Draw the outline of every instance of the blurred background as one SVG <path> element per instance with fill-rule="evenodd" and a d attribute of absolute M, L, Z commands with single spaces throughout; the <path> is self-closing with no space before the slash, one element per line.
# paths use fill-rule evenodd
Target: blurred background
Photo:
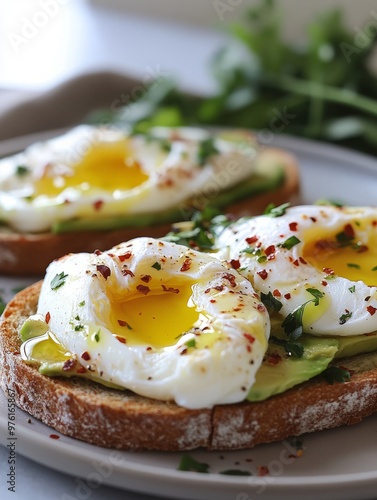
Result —
<path fill-rule="evenodd" d="M 157 123 L 176 125 L 195 123 L 270 129 L 277 115 L 284 126 L 274 131 L 334 142 L 375 154 L 377 139 L 377 92 L 375 39 L 377 30 L 377 6 L 374 0 L 319 0 L 310 3 L 297 0 L 190 0 L 35 0 L 0 1 L 0 139 L 55 127 L 65 126 L 84 120 L 139 124 L 144 128 Z M 123 112 L 122 107 L 131 105 L 132 112 Z M 89 114 L 99 107 L 104 114 Z M 134 105 L 143 100 L 143 107 Z"/>

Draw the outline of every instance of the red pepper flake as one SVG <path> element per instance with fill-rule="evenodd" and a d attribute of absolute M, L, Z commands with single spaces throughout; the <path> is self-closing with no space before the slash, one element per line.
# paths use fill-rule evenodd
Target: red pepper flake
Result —
<path fill-rule="evenodd" d="M 93 203 L 94 210 L 99 211 L 102 207 L 104 203 L 102 200 L 99 200 Z"/>
<path fill-rule="evenodd" d="M 281 297 L 281 294 L 279 290 L 277 289 L 276 288 L 273 292 L 273 296 L 276 297 Z"/>
<path fill-rule="evenodd" d="M 145 295 L 146 295 L 150 292 L 150 288 L 146 286 L 142 285 L 139 285 L 135 288 L 139 291 Z"/>
<path fill-rule="evenodd" d="M 118 319 L 118 324 L 122 327 L 124 327 L 128 325 L 129 324 L 125 321 L 121 320 Z"/>
<path fill-rule="evenodd" d="M 258 239 L 258 237 L 256 236 L 251 236 L 253 237 L 246 238 L 246 242 L 249 244 L 255 243 Z"/>
<path fill-rule="evenodd" d="M 243 333 L 244 338 L 246 338 L 250 344 L 253 344 L 255 341 L 255 336 L 254 338 L 251 334 L 247 333 Z"/>
<path fill-rule="evenodd" d="M 207 294 L 210 292 L 210 289 L 206 289 L 204 293 Z M 163 284 L 162 286 L 164 287 Z"/>
<path fill-rule="evenodd" d="M 126 340 L 125 338 L 120 336 L 116 336 L 115 338 L 120 342 L 124 344 L 126 344 Z"/>
<path fill-rule="evenodd" d="M 76 370 L 76 373 L 81 374 L 86 372 L 86 369 L 85 368 L 81 366 L 81 367 Z"/>
<path fill-rule="evenodd" d="M 111 275 L 111 271 L 109 267 L 105 265 L 97 265 L 96 268 L 97 271 L 103 276 L 105 280 Z"/>
<path fill-rule="evenodd" d="M 323 271 L 328 275 L 334 275 L 334 270 L 330 268 L 326 268 L 328 267 L 324 268 L 323 267 Z"/>
<path fill-rule="evenodd" d="M 299 266 L 299 261 L 296 259 L 297 260 L 293 261 L 293 265 L 298 266 Z"/>
<path fill-rule="evenodd" d="M 112 258 L 113 258 L 116 256 L 112 253 L 108 253 L 108 256 Z"/>
<path fill-rule="evenodd" d="M 146 348 L 147 351 L 151 351 L 152 350 L 152 346 L 151 348 L 150 346 Z"/>
<path fill-rule="evenodd" d="M 258 476 L 261 477 L 265 476 L 269 474 L 269 470 L 268 467 L 263 465 L 264 466 L 259 466 L 257 467 L 258 471 Z"/>
<path fill-rule="evenodd" d="M 177 294 L 181 291 L 179 289 L 171 287 L 167 288 L 165 285 L 161 285 L 164 292 L 168 292 Z M 205 293 L 207 293 L 206 291 Z"/>
<path fill-rule="evenodd" d="M 344 232 L 349 239 L 350 239 L 354 238 L 355 234 L 354 230 L 351 224 L 346 224 L 344 228 Z"/>
<path fill-rule="evenodd" d="M 282 361 L 282 359 L 278 352 L 276 351 L 274 351 L 269 357 L 267 360 L 268 363 L 274 365 L 275 365 Z"/>
<path fill-rule="evenodd" d="M 191 266 L 191 262 L 192 262 L 190 258 L 186 258 L 184 261 L 182 266 L 180 270 L 182 272 L 188 271 L 189 270 Z"/>
<path fill-rule="evenodd" d="M 370 305 L 367 308 L 367 310 L 370 314 L 371 315 L 373 316 L 377 310 L 377 308 L 374 307 Z"/>
<path fill-rule="evenodd" d="M 238 307 L 239 308 L 233 308 L 233 311 L 236 312 L 240 311 L 242 309 Z"/>
<path fill-rule="evenodd" d="M 148 283 L 149 283 L 150 280 L 151 282 L 152 277 L 149 275 L 144 275 L 140 278 L 143 282 Z"/>
<path fill-rule="evenodd" d="M 211 303 L 216 303 L 216 300 L 215 299 L 211 299 L 210 302 Z"/>
<path fill-rule="evenodd" d="M 230 263 L 231 267 L 237 270 L 238 269 L 239 269 L 241 265 L 239 260 L 231 260 Z"/>
<path fill-rule="evenodd" d="M 307 261 L 301 256 L 300 255 L 299 259 L 302 264 L 306 265 L 307 263 Z"/>
<path fill-rule="evenodd" d="M 72 358 L 66 360 L 63 365 L 62 370 L 65 371 L 69 371 L 73 369 L 76 364 L 76 359 Z"/>
<path fill-rule="evenodd" d="M 289 225 L 290 230 L 293 231 L 297 231 L 297 229 L 298 223 L 296 222 L 291 222 Z"/>
<path fill-rule="evenodd" d="M 257 273 L 261 278 L 261 279 L 265 280 L 268 276 L 268 274 L 266 270 L 264 268 L 263 270 Z"/>
<path fill-rule="evenodd" d="M 270 255 L 275 253 L 276 249 L 274 245 L 270 245 L 270 246 L 266 248 L 264 252 L 266 254 L 264 255 L 270 256 Z"/>
<path fill-rule="evenodd" d="M 259 303 L 258 305 L 257 303 L 256 309 L 260 312 L 265 312 L 265 310 L 266 310 L 264 305 Z"/>
<path fill-rule="evenodd" d="M 49 324 L 51 317 L 50 313 L 48 311 L 45 317 L 45 320 L 47 324 Z"/>
<path fill-rule="evenodd" d="M 93 253 L 97 256 L 101 255 L 103 253 L 98 249 L 96 249 Z"/>
<path fill-rule="evenodd" d="M 291 294 L 289 293 L 288 293 L 284 295 L 284 298 L 288 300 L 292 299 L 291 298 Z"/>
<path fill-rule="evenodd" d="M 217 291 L 223 291 L 224 287 L 223 285 L 219 285 L 213 288 L 213 289 Z"/>
<path fill-rule="evenodd" d="M 187 354 L 187 350 L 188 352 L 187 348 L 184 348 L 180 353 L 180 355 L 184 355 Z"/>
<path fill-rule="evenodd" d="M 350 376 L 353 376 L 355 374 L 355 370 L 350 369 L 344 366 L 340 366 L 338 367 L 344 370 L 349 372 Z"/>
<path fill-rule="evenodd" d="M 321 281 L 321 283 L 323 286 L 327 286 L 329 284 L 325 281 Z"/>
<path fill-rule="evenodd" d="M 377 221 L 375 220 L 372 221 L 372 225 L 373 227 L 377 226 Z"/>
<path fill-rule="evenodd" d="M 311 221 L 315 223 L 317 220 L 315 217 L 310 217 Z"/>
<path fill-rule="evenodd" d="M 124 277 L 125 276 L 130 275 L 128 276 L 133 277 L 135 276 L 133 272 L 127 269 L 123 269 L 122 273 Z"/>
<path fill-rule="evenodd" d="M 369 250 L 368 246 L 364 245 L 362 245 L 358 248 L 357 253 L 363 253 Z"/>
<path fill-rule="evenodd" d="M 229 281 L 231 287 L 236 287 L 235 278 L 235 276 L 230 273 L 225 273 L 223 277 L 225 279 Z M 217 287 L 216 288 L 217 290 Z"/>
<path fill-rule="evenodd" d="M 55 434 L 51 434 L 48 436 L 52 439 L 56 439 L 54 440 L 60 439 L 60 436 L 59 436 Z"/>
<path fill-rule="evenodd" d="M 81 358 L 85 360 L 85 361 L 89 361 L 91 358 L 90 359 L 90 355 L 86 350 L 83 354 L 82 352 Z"/>
<path fill-rule="evenodd" d="M 120 256 L 118 257 L 121 262 L 123 262 L 125 260 L 129 259 L 132 255 L 131 251 L 126 253 L 122 255 L 118 255 Z"/>

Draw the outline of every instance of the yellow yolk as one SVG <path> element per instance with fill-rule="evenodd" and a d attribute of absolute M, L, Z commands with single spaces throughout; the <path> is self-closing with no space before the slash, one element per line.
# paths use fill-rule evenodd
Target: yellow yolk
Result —
<path fill-rule="evenodd" d="M 313 266 L 329 275 L 333 274 L 354 281 L 362 281 L 369 286 L 373 286 L 377 285 L 377 235 L 370 234 L 366 243 L 358 241 L 356 237 L 347 242 L 339 242 L 336 235 L 326 236 L 321 238 L 318 234 L 314 239 L 307 240 L 303 252 L 303 257 Z"/>
<path fill-rule="evenodd" d="M 147 295 L 139 294 L 126 300 L 112 300 L 111 320 L 113 333 L 126 339 L 127 346 L 140 345 L 166 347 L 176 344 L 180 336 L 192 328 L 199 318 L 199 314 L 191 300 L 192 292 L 191 286 L 185 283 L 180 285 L 174 284 L 168 284 L 164 286 L 172 291 L 162 291 L 151 290 Z M 180 291 L 175 294 L 174 290 Z"/>
<path fill-rule="evenodd" d="M 133 158 L 132 153 L 127 146 L 127 141 L 120 141 L 113 143 L 99 143 L 90 148 L 77 164 L 67 165 L 48 164 L 45 168 L 44 175 L 34 185 L 34 196 L 42 195 L 55 196 L 68 187 L 73 187 L 79 189 L 84 192 L 94 188 L 99 188 L 112 192 L 117 189 L 124 190 L 128 190 L 138 186 L 147 180 L 148 176 L 143 172 L 139 163 Z"/>

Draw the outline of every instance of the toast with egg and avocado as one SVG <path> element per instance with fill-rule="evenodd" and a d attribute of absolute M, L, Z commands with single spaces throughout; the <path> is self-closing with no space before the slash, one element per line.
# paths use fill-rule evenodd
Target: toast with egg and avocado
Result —
<path fill-rule="evenodd" d="M 232 212 L 238 216 L 260 212 L 268 202 L 298 201 L 299 183 L 298 167 L 294 157 L 284 151 L 258 145 L 253 135 L 244 131 L 224 132 L 213 135 L 201 129 L 153 129 L 146 135 L 134 135 L 115 128 L 80 126 L 58 138 L 30 146 L 22 153 L 0 160 L 0 273 L 12 275 L 43 274 L 49 262 L 69 252 L 90 251 L 109 248 L 121 241 L 126 241 L 138 236 L 160 237 L 167 233 L 172 223 L 189 217 L 193 210 L 202 208 L 207 205 Z"/>
<path fill-rule="evenodd" d="M 63 433 L 98 445 L 126 449 L 186 450 L 201 447 L 214 450 L 240 449 L 283 439 L 287 437 L 357 422 L 377 411 L 377 330 L 363 318 L 353 325 L 355 336 L 347 325 L 353 315 L 334 324 L 328 323 L 328 331 L 314 331 L 315 335 L 303 333 L 317 327 L 316 307 L 323 314 L 335 312 L 337 303 L 330 304 L 322 290 L 328 285 L 309 283 L 304 276 L 303 304 L 287 313 L 278 294 L 259 292 L 261 300 L 239 273 L 248 271 L 247 261 L 240 267 L 234 258 L 228 262 L 229 269 L 215 262 L 216 257 L 204 255 L 182 246 L 143 238 L 91 256 L 67 256 L 49 266 L 43 285 L 38 283 L 18 294 L 7 306 L 2 319 L 0 342 L 1 364 L 1 387 L 15 390 L 17 405 Z M 317 217 L 306 206 L 282 217 L 277 226 L 292 224 L 289 217 L 294 217 L 296 223 Z M 348 213 L 344 213 L 331 234 L 325 229 L 314 236 L 325 235 L 329 244 L 344 224 L 350 237 Z M 243 232 L 236 222 L 228 224 L 225 244 L 238 251 L 234 239 Z M 359 282 L 347 290 L 375 321 L 371 312 L 375 298 L 358 301 Z M 352 223 L 363 230 L 374 218 L 372 213 L 356 212 Z M 293 248 L 302 251 L 298 242 L 276 248 L 290 263 Z M 342 254 L 352 250 L 354 259 L 368 253 L 366 249 L 360 255 L 349 237 L 350 248 L 343 243 L 335 248 Z M 325 220 L 331 220 L 331 210 L 317 208 L 318 231 Z M 171 339 L 162 341 L 167 347 L 167 355 L 161 346 L 162 328 L 166 321 Z M 260 254 L 247 253 L 250 259 L 257 259 L 270 253 L 262 242 Z M 156 356 L 146 367 L 139 348 L 148 356 L 162 355 L 163 364 Z M 178 354 L 171 369 L 166 370 L 173 349 Z M 184 289 L 184 283 L 195 290 L 189 300 Z M 260 259 L 260 264 L 279 262 L 277 254 L 274 259 Z M 286 208 L 280 208 L 270 220 L 283 216 Z M 79 296 L 87 286 L 91 301 Z M 154 296 L 164 296 L 166 312 Z M 174 255 L 178 256 L 173 275 L 165 268 L 174 265 Z M 123 359 L 127 359 L 126 374 L 119 369 Z M 200 312 L 199 316 L 186 316 L 193 313 L 192 302 Z M 139 346 L 134 340 L 139 336 L 148 335 Z M 134 350 L 135 359 L 128 357 L 127 346 Z M 131 300 L 133 305 L 124 309 L 124 300 Z M 217 368 L 223 359 L 227 372 Z M 140 251 L 143 244 L 145 249 L 153 247 L 152 253 Z M 248 235 L 250 245 L 257 242 L 252 235 Z M 333 279 L 336 285 L 339 277 L 326 271 Z M 106 359 L 110 361 L 111 371 L 106 372 Z M 127 284 L 118 289 L 123 275 Z M 216 351 L 217 341 L 226 342 Z M 138 322 L 138 313 L 148 315 Z M 247 382 L 237 377 L 247 373 Z M 160 326 L 151 329 L 152 319 Z M 266 306 L 270 311 L 270 321 L 266 317 Z M 133 294 L 127 299 L 125 289 Z M 174 378 L 178 372 L 187 376 Z M 237 343 L 226 343 L 237 337 Z M 161 377 L 166 384 L 158 384 Z M 83 311 L 89 305 L 90 313 Z"/>

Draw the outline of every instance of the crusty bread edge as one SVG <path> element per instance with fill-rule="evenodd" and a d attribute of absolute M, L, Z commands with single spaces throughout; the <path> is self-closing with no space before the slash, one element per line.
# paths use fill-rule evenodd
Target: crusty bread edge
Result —
<path fill-rule="evenodd" d="M 17 405 L 46 424 L 67 435 L 101 446 L 123 449 L 149 449 L 169 451 L 187 450 L 202 447 L 212 450 L 227 450 L 253 447 L 258 444 L 282 440 L 290 436 L 356 423 L 377 411 L 377 362 L 376 353 L 371 354 L 374 368 L 355 373 L 349 382 L 330 385 L 318 377 L 262 402 L 219 405 L 212 409 L 192 410 L 182 408 L 171 402 L 163 402 L 138 396 L 127 391 L 116 391 L 86 380 L 47 377 L 40 374 L 36 367 L 24 364 L 19 353 L 20 342 L 18 331 L 23 321 L 36 310 L 41 281 L 17 294 L 5 309 L 0 327 L 0 380 L 3 391 L 11 387 L 15 392 Z"/>

